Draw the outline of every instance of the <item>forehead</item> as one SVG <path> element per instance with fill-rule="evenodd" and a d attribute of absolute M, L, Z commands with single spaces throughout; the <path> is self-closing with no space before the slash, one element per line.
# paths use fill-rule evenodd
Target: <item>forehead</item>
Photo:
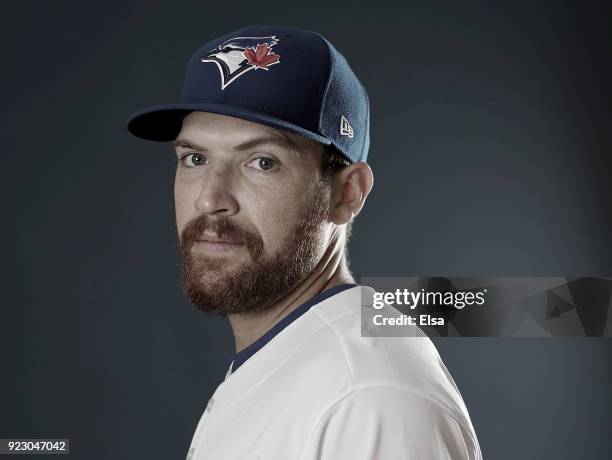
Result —
<path fill-rule="evenodd" d="M 205 146 L 231 147 L 242 144 L 254 139 L 275 139 L 279 141 L 279 145 L 286 144 L 287 147 L 301 152 L 322 150 L 321 146 L 316 142 L 298 135 L 253 122 L 234 117 L 206 112 L 192 112 L 184 118 L 181 131 L 177 137 L 177 141 L 186 141 Z"/>

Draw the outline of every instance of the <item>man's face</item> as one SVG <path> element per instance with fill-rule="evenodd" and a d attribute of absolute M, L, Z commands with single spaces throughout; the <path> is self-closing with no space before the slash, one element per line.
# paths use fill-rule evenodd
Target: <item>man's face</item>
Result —
<path fill-rule="evenodd" d="M 312 272 L 323 254 L 326 246 L 330 197 L 329 185 L 322 180 L 320 170 L 322 147 L 313 141 L 262 125 L 231 117 L 194 111 L 184 119 L 182 129 L 175 142 L 178 161 L 175 182 L 176 217 L 181 249 L 181 267 L 183 286 L 192 303 L 202 310 L 222 314 L 260 311 L 280 298 Z"/>

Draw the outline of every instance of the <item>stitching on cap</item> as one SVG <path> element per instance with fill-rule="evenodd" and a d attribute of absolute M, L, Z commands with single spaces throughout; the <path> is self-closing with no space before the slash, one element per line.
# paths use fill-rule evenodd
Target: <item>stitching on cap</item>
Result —
<path fill-rule="evenodd" d="M 370 104 L 369 97 L 365 88 L 364 84 L 359 80 L 360 85 L 364 93 L 366 101 L 367 114 L 366 121 L 366 135 L 363 136 L 363 140 L 361 148 L 361 158 L 364 154 L 369 154 L 369 145 L 368 148 L 368 152 L 365 151 L 366 141 L 370 136 Z M 370 141 L 371 143 L 371 138 Z"/>

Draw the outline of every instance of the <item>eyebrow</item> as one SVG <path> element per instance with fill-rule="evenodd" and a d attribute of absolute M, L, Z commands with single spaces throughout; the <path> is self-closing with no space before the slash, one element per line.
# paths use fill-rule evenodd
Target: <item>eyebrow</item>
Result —
<path fill-rule="evenodd" d="M 300 151 L 296 143 L 288 136 L 280 132 L 278 136 L 266 136 L 254 138 L 247 141 L 234 147 L 234 150 L 241 151 L 249 150 L 262 145 L 271 144 L 290 150 L 296 153 Z M 177 139 L 173 144 L 174 148 L 181 147 L 201 151 L 207 151 L 208 149 L 185 139 Z"/>
<path fill-rule="evenodd" d="M 204 151 L 207 149 L 203 147 L 191 142 L 184 139 L 176 139 L 172 144 L 174 148 L 182 147 L 185 148 L 196 150 Z"/>

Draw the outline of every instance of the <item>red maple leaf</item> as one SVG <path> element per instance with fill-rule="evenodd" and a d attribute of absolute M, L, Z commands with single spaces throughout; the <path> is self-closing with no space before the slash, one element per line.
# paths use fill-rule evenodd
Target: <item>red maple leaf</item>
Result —
<path fill-rule="evenodd" d="M 280 57 L 279 55 L 275 54 L 267 44 L 258 44 L 256 48 L 247 48 L 243 53 L 247 60 L 249 64 L 262 69 L 268 70 L 267 67 L 278 62 Z"/>

